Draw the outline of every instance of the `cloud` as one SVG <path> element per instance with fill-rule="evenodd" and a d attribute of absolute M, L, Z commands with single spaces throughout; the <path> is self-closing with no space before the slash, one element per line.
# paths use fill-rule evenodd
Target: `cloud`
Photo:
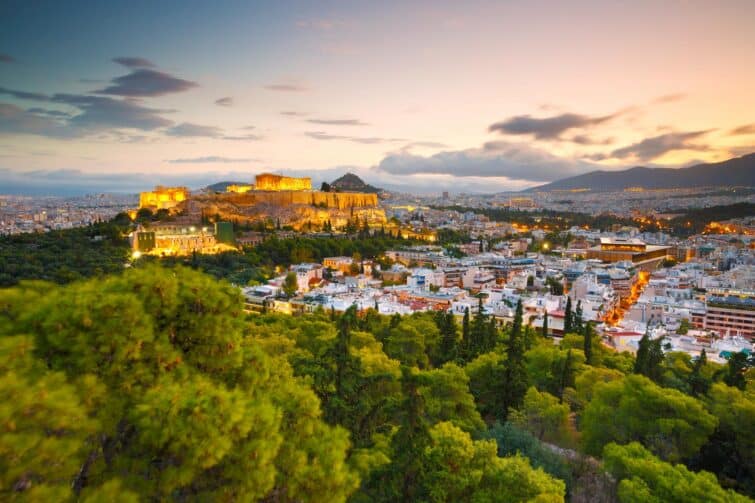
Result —
<path fill-rule="evenodd" d="M 16 62 L 16 59 L 6 53 L 0 53 L 0 63 L 12 63 Z"/>
<path fill-rule="evenodd" d="M 148 131 L 170 126 L 174 123 L 160 115 L 171 111 L 148 108 L 129 100 L 118 100 L 107 97 L 65 94 L 56 94 L 52 96 L 40 95 L 37 100 L 70 106 L 77 109 L 77 113 L 68 114 L 64 112 L 39 108 L 30 108 L 27 112 L 18 107 L 5 105 L 2 129 L 5 133 L 31 134 L 59 138 L 79 137 L 120 128 Z M 19 92 L 10 92 L 14 97 Z"/>
<path fill-rule="evenodd" d="M 4 103 L 0 103 L 0 134 L 27 134 L 59 137 L 64 136 L 65 128 L 57 121 L 51 118 L 39 115 L 12 104 Z"/>
<path fill-rule="evenodd" d="M 603 138 L 601 139 L 592 137 L 588 135 L 583 134 L 579 134 L 567 139 L 569 141 L 581 145 L 608 145 L 614 142 L 614 138 Z"/>
<path fill-rule="evenodd" d="M 53 110 L 36 107 L 27 109 L 27 112 L 52 118 L 64 119 L 68 119 L 73 116 L 69 113 L 57 110 Z"/>
<path fill-rule="evenodd" d="M 222 129 L 214 126 L 208 126 L 185 122 L 176 125 L 166 130 L 165 133 L 170 136 L 183 137 L 201 137 L 218 138 L 222 137 L 223 133 Z"/>
<path fill-rule="evenodd" d="M 370 125 L 357 119 L 307 119 L 306 122 L 323 125 L 349 126 L 365 126 Z"/>
<path fill-rule="evenodd" d="M 263 86 L 267 90 L 279 92 L 304 92 L 309 91 L 309 88 L 303 85 L 295 83 L 272 83 L 267 85 Z"/>
<path fill-rule="evenodd" d="M 40 93 L 29 92 L 9 89 L 0 87 L 0 94 L 10 95 L 15 98 L 24 100 L 43 101 L 49 101 L 50 97 L 44 94 Z"/>
<path fill-rule="evenodd" d="M 136 68 L 154 68 L 156 65 L 150 61 L 144 58 L 136 57 L 116 57 L 111 60 L 116 63 L 131 69 Z"/>
<path fill-rule="evenodd" d="M 399 142 L 403 142 L 407 139 L 397 138 L 365 137 L 359 137 L 340 135 L 334 135 L 319 131 L 311 131 L 303 133 L 312 139 L 325 141 L 336 140 L 346 141 L 364 144 L 375 144 Z"/>
<path fill-rule="evenodd" d="M 186 91 L 193 88 L 198 87 L 197 83 L 175 77 L 166 73 L 154 70 L 146 69 L 138 69 L 126 75 L 115 78 L 111 81 L 113 85 L 101 90 L 95 92 L 99 94 L 105 94 L 129 97 L 152 97 Z"/>
<path fill-rule="evenodd" d="M 219 156 L 202 156 L 204 157 L 184 158 L 166 160 L 166 162 L 174 164 L 194 164 L 217 163 L 241 163 L 258 162 L 258 159 L 246 158 L 231 158 Z"/>
<path fill-rule="evenodd" d="M 602 160 L 610 158 L 619 159 L 631 159 L 639 161 L 651 161 L 669 152 L 683 150 L 707 151 L 711 148 L 707 145 L 691 143 L 692 141 L 701 137 L 710 132 L 712 130 L 703 130 L 701 131 L 668 133 L 653 137 L 644 139 L 642 141 L 614 150 L 609 155 L 599 154 L 589 157 L 594 160 Z"/>
<path fill-rule="evenodd" d="M 55 195 L 64 196 L 109 192 L 136 194 L 141 191 L 150 190 L 156 185 L 184 185 L 194 189 L 201 188 L 221 180 L 246 180 L 250 176 L 248 170 L 240 171 L 202 171 L 195 173 L 166 173 L 165 169 L 155 169 L 148 173 L 131 171 L 125 172 L 88 172 L 77 169 L 53 169 L 21 171 L 0 168 L 0 184 L 5 192 L 11 194 Z"/>
<path fill-rule="evenodd" d="M 257 141 L 263 139 L 263 137 L 259 135 L 251 134 L 247 134 L 243 135 L 226 135 L 221 138 L 225 140 L 244 141 Z"/>
<path fill-rule="evenodd" d="M 604 123 L 618 116 L 623 112 L 608 115 L 593 117 L 571 113 L 566 113 L 546 118 L 535 118 L 528 115 L 515 116 L 500 122 L 495 123 L 489 126 L 489 132 L 497 132 L 508 135 L 530 135 L 539 140 L 555 140 L 560 139 L 561 134 L 571 129 L 581 129 Z"/>
<path fill-rule="evenodd" d="M 428 157 L 415 155 L 405 152 L 387 155 L 377 166 L 377 170 L 394 175 L 446 175 L 458 178 L 474 177 L 479 178 L 505 178 L 509 180 L 521 180 L 529 182 L 546 182 L 586 172 L 595 168 L 593 164 L 559 158 L 545 152 L 520 143 L 499 142 L 488 142 L 483 148 L 441 152 Z"/>
<path fill-rule="evenodd" d="M 280 114 L 284 116 L 296 117 L 300 117 L 307 116 L 308 114 L 304 112 L 290 111 L 281 111 Z"/>
<path fill-rule="evenodd" d="M 429 141 L 415 141 L 409 143 L 402 147 L 403 150 L 406 150 L 417 147 L 426 148 L 433 148 L 437 149 L 448 148 L 448 145 L 439 142 Z"/>
<path fill-rule="evenodd" d="M 743 125 L 731 130 L 728 135 L 755 135 L 755 123 Z"/>
<path fill-rule="evenodd" d="M 232 97 L 224 97 L 217 99 L 214 103 L 219 106 L 228 107 L 232 106 L 234 101 Z"/>
<path fill-rule="evenodd" d="M 657 97 L 652 102 L 652 104 L 664 104 L 678 101 L 682 100 L 686 98 L 686 94 L 682 93 L 672 93 L 674 94 L 669 94 Z"/>
<path fill-rule="evenodd" d="M 146 107 L 133 100 L 119 100 L 107 97 L 66 94 L 57 94 L 50 98 L 52 102 L 73 106 L 79 109 L 81 113 L 75 115 L 66 123 L 73 128 L 79 129 L 81 133 L 110 128 L 120 128 L 137 129 L 145 131 L 150 131 L 160 128 L 171 126 L 174 122 L 164 118 L 159 114 L 170 113 L 172 110 L 162 110 Z"/>

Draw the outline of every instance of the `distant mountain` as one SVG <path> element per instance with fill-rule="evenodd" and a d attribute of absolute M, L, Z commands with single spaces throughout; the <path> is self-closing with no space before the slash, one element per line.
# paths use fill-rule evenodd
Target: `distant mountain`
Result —
<path fill-rule="evenodd" d="M 684 168 L 656 168 L 636 167 L 619 171 L 594 171 L 581 175 L 567 178 L 526 190 L 527 192 L 581 189 L 589 189 L 593 191 L 617 191 L 639 186 L 645 189 L 662 189 L 729 186 L 755 186 L 755 152 L 744 156 L 717 163 L 699 164 Z"/>
<path fill-rule="evenodd" d="M 250 182 L 226 181 L 222 181 L 213 184 L 206 187 L 207 190 L 217 192 L 226 192 L 227 187 L 230 185 L 248 185 Z"/>
<path fill-rule="evenodd" d="M 365 183 L 359 176 L 351 173 L 347 173 L 331 183 L 330 184 L 331 188 L 339 191 L 348 192 L 379 193 L 384 191 L 381 189 Z"/>

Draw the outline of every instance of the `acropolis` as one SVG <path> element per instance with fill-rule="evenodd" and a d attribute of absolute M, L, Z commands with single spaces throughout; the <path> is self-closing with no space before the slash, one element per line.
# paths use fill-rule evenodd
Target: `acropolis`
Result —
<path fill-rule="evenodd" d="M 146 208 L 156 210 L 174 208 L 189 197 L 189 189 L 185 187 L 174 187 L 156 186 L 153 191 L 145 192 L 140 192 L 140 197 L 139 208 Z"/>
<path fill-rule="evenodd" d="M 308 177 L 289 177 L 266 173 L 256 175 L 255 186 L 255 190 L 262 191 L 291 191 L 312 190 L 311 179 Z"/>

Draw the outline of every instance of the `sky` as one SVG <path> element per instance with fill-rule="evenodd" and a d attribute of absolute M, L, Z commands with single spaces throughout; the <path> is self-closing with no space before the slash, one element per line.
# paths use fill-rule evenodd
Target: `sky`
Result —
<path fill-rule="evenodd" d="M 723 160 L 755 151 L 755 4 L 752 0 L 584 1 L 349 1 L 273 2 L 180 0 L 112 2 L 4 0 L 0 10 L 0 193 L 123 192 L 145 190 L 158 183 L 200 187 L 220 180 L 249 181 L 261 171 L 313 177 L 314 182 L 333 179 L 350 170 L 376 185 L 410 193 L 516 191 L 596 169 L 620 169 L 637 165 L 673 167 Z"/>

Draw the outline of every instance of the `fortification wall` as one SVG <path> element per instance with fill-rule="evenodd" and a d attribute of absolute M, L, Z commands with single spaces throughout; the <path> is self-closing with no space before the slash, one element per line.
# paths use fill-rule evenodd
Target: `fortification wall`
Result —
<path fill-rule="evenodd" d="M 255 183 L 256 190 L 269 191 L 307 190 L 311 190 L 311 179 L 307 177 L 296 178 L 270 174 L 261 174 L 256 176 Z"/>
<path fill-rule="evenodd" d="M 356 193 L 338 193 L 314 191 L 310 192 L 294 191 L 278 191 L 272 192 L 254 191 L 241 194 L 226 194 L 222 195 L 235 205 L 243 206 L 261 204 L 268 204 L 277 206 L 308 205 L 320 207 L 342 209 L 378 207 L 378 199 L 376 194 Z"/>

